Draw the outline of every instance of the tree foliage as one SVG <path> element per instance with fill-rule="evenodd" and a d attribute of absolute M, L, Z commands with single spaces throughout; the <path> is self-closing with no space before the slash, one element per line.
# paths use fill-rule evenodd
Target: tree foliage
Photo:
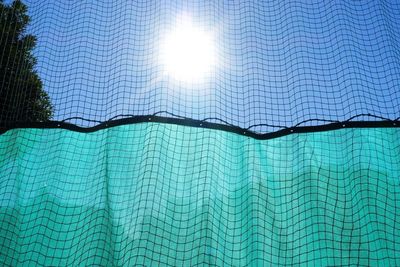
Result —
<path fill-rule="evenodd" d="M 0 0 L 0 121 L 46 121 L 52 118 L 53 108 L 49 96 L 43 89 L 43 85 L 35 69 L 36 59 L 33 55 L 32 52 L 36 44 L 36 37 L 25 32 L 30 20 L 27 14 L 27 7 L 19 0 L 13 1 L 10 5 L 6 5 L 3 0 Z"/>

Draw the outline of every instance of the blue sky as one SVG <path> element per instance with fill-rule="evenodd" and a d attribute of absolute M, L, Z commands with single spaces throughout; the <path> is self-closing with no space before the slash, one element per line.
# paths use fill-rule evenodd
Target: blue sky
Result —
<path fill-rule="evenodd" d="M 104 121 L 116 115 L 146 115 L 161 111 L 168 111 L 176 114 L 197 119 L 216 117 L 242 127 L 247 127 L 260 123 L 291 126 L 308 119 L 345 120 L 356 114 L 369 113 L 393 119 L 400 117 L 400 4 L 395 1 L 267 1 L 118 1 L 26 0 L 32 20 L 29 31 L 38 36 L 38 43 L 35 51 L 38 61 L 37 69 L 56 108 L 55 119 L 60 120 L 75 116 Z M 164 74 L 159 59 L 159 50 L 164 36 L 175 27 L 177 18 L 185 14 L 191 17 L 195 25 L 213 33 L 219 65 L 209 79 L 196 85 L 180 84 Z M 270 131 L 278 129 L 271 127 L 255 127 L 255 131 Z M 88 122 L 73 120 L 79 125 L 90 126 Z"/>

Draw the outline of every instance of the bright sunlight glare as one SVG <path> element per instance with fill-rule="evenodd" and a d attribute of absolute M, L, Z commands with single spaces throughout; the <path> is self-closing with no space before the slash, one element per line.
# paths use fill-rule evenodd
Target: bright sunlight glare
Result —
<path fill-rule="evenodd" d="M 212 36 L 211 34 L 203 30 L 192 25 L 189 21 L 185 21 L 185 23 L 178 24 L 175 29 L 167 35 L 162 50 L 162 62 L 168 75 L 174 79 L 181 82 L 192 83 L 200 82 L 211 73 L 215 64 L 215 49 Z"/>

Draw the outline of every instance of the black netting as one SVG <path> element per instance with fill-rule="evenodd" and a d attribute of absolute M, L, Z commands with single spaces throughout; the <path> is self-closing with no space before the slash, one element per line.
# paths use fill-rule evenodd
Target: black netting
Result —
<path fill-rule="evenodd" d="M 400 266 L 400 87 L 400 1 L 221 1 L 41 0 L 11 1 L 0 1 L 0 266 L 339 266 Z"/>
<path fill-rule="evenodd" d="M 400 5 L 394 1 L 355 1 L 331 2 L 289 1 L 125 1 L 26 1 L 32 21 L 27 31 L 38 37 L 34 55 L 37 59 L 37 71 L 54 107 L 53 120 L 64 120 L 82 126 L 92 126 L 108 120 L 139 115 L 181 116 L 190 118 L 231 124 L 259 132 L 269 132 L 298 125 L 319 125 L 334 121 L 359 120 L 397 120 L 400 116 L 399 14 Z M 171 75 L 162 56 L 169 35 L 178 28 L 188 24 L 212 36 L 214 67 L 208 70 L 203 80 L 192 82 L 182 81 Z M 25 98 L 26 84 L 17 82 L 15 91 L 3 79 L 2 99 L 17 106 Z M 15 73 L 24 75 L 24 64 L 19 67 L 15 64 L 20 55 L 12 56 L 2 53 L 2 68 L 17 66 Z M 27 117 L 15 115 L 22 110 L 8 112 L 11 108 L 3 104 L 1 121 Z M 184 46 L 188 40 L 180 40 Z"/>

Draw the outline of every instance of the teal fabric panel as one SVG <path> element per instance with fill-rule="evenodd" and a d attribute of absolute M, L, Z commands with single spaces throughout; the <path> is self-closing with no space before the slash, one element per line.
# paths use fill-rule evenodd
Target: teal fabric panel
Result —
<path fill-rule="evenodd" d="M 204 265 L 231 266 L 306 265 L 400 266 L 400 130 L 395 128 L 350 129 L 313 133 L 295 134 L 269 140 L 259 140 L 223 131 L 156 123 L 141 123 L 110 128 L 90 133 L 81 133 L 60 129 L 15 129 L 0 135 L 0 264 L 7 266 L 67 266 L 90 265 L 117 266 L 200 266 Z"/>

